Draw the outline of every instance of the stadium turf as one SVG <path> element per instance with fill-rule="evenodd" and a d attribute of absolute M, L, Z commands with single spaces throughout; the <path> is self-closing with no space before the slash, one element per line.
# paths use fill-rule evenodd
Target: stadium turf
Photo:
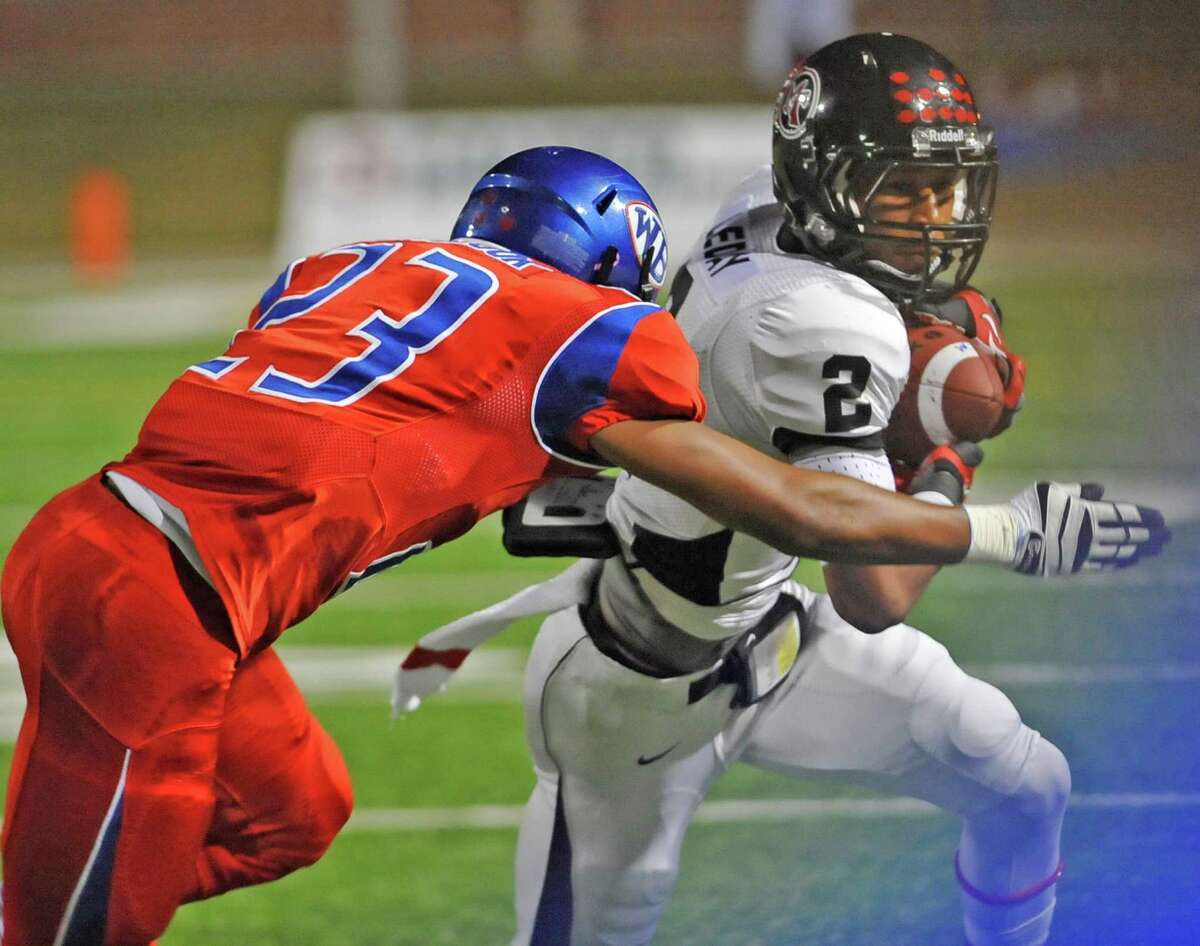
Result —
<path fill-rule="evenodd" d="M 912 620 L 947 644 L 961 662 L 996 675 L 1028 720 L 1060 745 L 1071 760 L 1079 803 L 1068 815 L 1064 848 L 1068 864 L 1054 941 L 1062 946 L 1180 946 L 1200 941 L 1200 662 L 1195 645 L 1200 526 L 1184 521 L 1164 559 L 1110 582 L 1038 585 L 999 573 L 970 568 L 942 575 Z M 1132 483 L 1165 484 L 1184 519 L 1197 512 L 1195 383 L 1188 380 L 1197 327 L 1165 324 L 1186 287 L 1182 277 L 1145 278 L 1083 268 L 1069 271 L 1030 270 L 988 283 L 1005 303 L 1012 343 L 1030 361 L 1029 407 L 1012 432 L 990 446 L 979 488 L 997 495 L 1035 470 L 1065 475 L 1092 467 Z M 958 828 L 951 817 L 901 810 L 822 811 L 793 819 L 697 824 L 685 847 L 682 881 L 657 941 L 664 946 L 894 946 L 959 942 L 957 898 L 949 865 Z M 364 822 L 343 834 L 320 864 L 277 883 L 182 908 L 161 946 L 254 943 L 258 946 L 485 946 L 505 943 L 511 932 L 511 864 L 516 834 L 512 827 L 423 830 Z M 0 351 L 0 403 L 4 403 L 5 445 L 0 458 L 0 551 L 5 551 L 39 503 L 126 449 L 153 398 L 185 366 L 221 351 L 221 336 L 182 343 L 82 349 L 42 348 Z M 512 684 L 489 696 L 439 698 L 411 717 L 389 722 L 385 689 L 313 698 L 312 706 L 346 752 L 361 811 L 521 804 L 532 783 Z M 424 631 L 559 568 L 561 562 L 506 559 L 490 521 L 456 544 L 424 555 L 360 587 L 284 637 L 289 646 L 394 646 L 397 653 Z M 735 768 L 716 789 L 715 799 L 866 799 L 865 793 L 826 784 L 799 784 L 744 768 Z M 528 646 L 534 625 L 527 621 L 496 644 L 518 649 Z"/>

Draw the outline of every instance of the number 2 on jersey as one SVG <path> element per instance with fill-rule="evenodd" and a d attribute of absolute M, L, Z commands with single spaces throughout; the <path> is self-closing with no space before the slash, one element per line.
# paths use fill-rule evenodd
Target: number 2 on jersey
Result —
<path fill-rule="evenodd" d="M 837 379 L 840 383 L 830 385 L 824 392 L 824 400 L 826 431 L 830 433 L 844 433 L 866 425 L 870 422 L 872 413 L 871 405 L 858 400 L 863 394 L 871 372 L 870 362 L 864 356 L 836 355 L 826 360 L 822 367 L 822 377 L 826 379 Z M 852 409 L 847 412 L 847 405 Z"/>

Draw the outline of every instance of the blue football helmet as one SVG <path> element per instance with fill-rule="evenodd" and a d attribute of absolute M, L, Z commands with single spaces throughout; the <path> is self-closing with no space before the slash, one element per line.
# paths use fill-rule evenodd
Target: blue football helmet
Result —
<path fill-rule="evenodd" d="M 653 201 L 639 182 L 619 165 L 597 154 L 565 146 L 545 146 L 518 152 L 497 163 L 476 183 L 452 230 L 451 237 L 482 239 L 523 254 L 587 282 L 619 287 L 649 301 L 655 297 L 666 281 L 667 247 L 665 232 Z"/>

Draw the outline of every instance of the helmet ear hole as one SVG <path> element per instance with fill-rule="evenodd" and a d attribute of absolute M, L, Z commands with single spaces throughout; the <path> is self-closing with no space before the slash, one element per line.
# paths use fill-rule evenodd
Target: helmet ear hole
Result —
<path fill-rule="evenodd" d="M 598 214 L 604 215 L 611 205 L 617 194 L 617 188 L 614 186 L 608 189 L 596 200 L 595 205 Z"/>
<path fill-rule="evenodd" d="M 607 285 L 619 255 L 617 247 L 610 245 L 601 252 L 594 274 L 591 281 L 596 284 Z"/>

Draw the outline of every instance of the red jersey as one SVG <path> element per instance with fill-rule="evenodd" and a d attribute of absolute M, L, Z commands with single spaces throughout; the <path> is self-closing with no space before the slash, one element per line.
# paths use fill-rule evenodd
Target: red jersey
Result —
<path fill-rule="evenodd" d="M 590 436 L 611 423 L 629 419 L 702 419 L 705 409 L 694 355 L 670 314 L 615 288 L 587 284 L 519 254 L 479 240 L 447 243 L 373 242 L 346 246 L 292 263 L 264 295 L 224 355 L 193 366 L 173 383 L 147 416 L 135 449 L 115 468 L 182 510 L 198 553 L 227 608 L 243 651 L 270 640 L 356 580 L 462 534 L 483 516 L 515 501 L 548 477 L 606 466 L 589 448 Z"/>

